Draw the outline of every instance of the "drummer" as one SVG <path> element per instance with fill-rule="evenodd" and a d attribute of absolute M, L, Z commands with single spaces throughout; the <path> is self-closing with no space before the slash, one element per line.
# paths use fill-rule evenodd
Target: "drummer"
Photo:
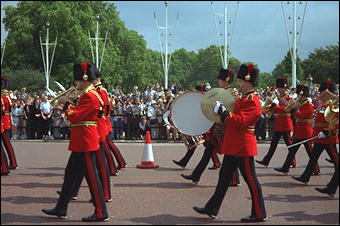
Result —
<path fill-rule="evenodd" d="M 188 150 L 184 157 L 180 160 L 179 161 L 173 160 L 172 161 L 177 165 L 184 169 L 193 155 L 198 145 L 192 144 L 194 145 L 189 145 L 187 146 Z M 199 84 L 201 85 L 197 85 L 195 88 L 197 91 L 204 92 L 211 88 L 210 85 L 211 84 Z M 210 156 L 212 157 L 211 158 L 214 164 L 215 169 L 216 168 L 219 168 L 221 164 L 216 154 Z M 182 134 L 182 136 L 185 136 L 185 140 L 186 139 L 189 141 L 194 140 L 199 140 L 202 138 L 198 137 L 192 137 Z M 193 182 L 197 184 L 198 182 L 199 181 L 193 180 Z M 208 157 L 208 162 L 209 160 L 210 157 Z"/>
<path fill-rule="evenodd" d="M 181 174 L 182 177 L 188 180 L 192 180 L 193 183 L 198 183 L 202 174 L 206 168 L 209 162 L 209 159 L 212 158 L 214 165 L 208 169 L 215 169 L 220 168 L 221 165 L 217 154 L 221 152 L 221 146 L 223 141 L 224 133 L 224 127 L 222 123 L 215 123 L 212 128 L 208 132 L 204 134 L 205 141 L 204 143 L 205 149 L 202 157 L 200 161 L 194 170 L 191 175 L 187 175 Z M 234 75 L 234 71 L 227 69 L 221 68 L 217 80 L 219 87 L 225 89 L 236 96 L 231 85 Z M 231 181 L 229 186 L 238 186 L 240 185 L 238 169 L 236 168 L 233 172 Z"/>

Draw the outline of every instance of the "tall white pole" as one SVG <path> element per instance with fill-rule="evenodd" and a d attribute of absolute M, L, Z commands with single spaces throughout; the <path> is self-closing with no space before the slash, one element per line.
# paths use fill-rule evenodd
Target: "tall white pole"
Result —
<path fill-rule="evenodd" d="M 47 22 L 47 29 L 46 44 L 46 69 L 45 73 L 46 81 L 46 87 L 49 88 L 49 22 Z"/>
<path fill-rule="evenodd" d="M 294 1 L 293 4 L 294 9 L 293 18 L 293 53 L 291 57 L 292 59 L 292 87 L 295 88 L 296 88 L 296 66 L 297 58 L 296 41 L 297 41 L 296 38 L 296 1 Z"/>
<path fill-rule="evenodd" d="M 227 1 L 225 1 L 224 4 L 224 36 L 225 40 L 224 51 L 224 66 L 223 64 L 224 69 L 227 69 L 228 65 L 228 55 L 227 50 L 228 46 L 227 37 L 228 39 L 227 34 Z"/>
<path fill-rule="evenodd" d="M 97 15 L 97 27 L 95 41 L 96 39 L 96 66 L 99 70 L 99 56 L 98 47 L 99 41 L 98 43 L 99 39 L 98 35 L 99 31 L 99 20 L 98 22 L 99 18 L 99 15 Z"/>
<path fill-rule="evenodd" d="M 166 19 L 165 30 L 165 69 L 164 67 L 165 81 L 164 88 L 167 89 L 168 89 L 168 36 L 167 32 L 168 26 L 168 22 L 167 18 L 168 20 L 167 9 L 167 4 L 168 4 L 166 0 L 165 2 L 166 16 L 165 21 Z"/>

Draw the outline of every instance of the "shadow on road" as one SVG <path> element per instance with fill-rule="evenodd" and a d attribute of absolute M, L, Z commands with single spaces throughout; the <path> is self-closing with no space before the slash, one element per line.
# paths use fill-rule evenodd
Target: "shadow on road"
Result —
<path fill-rule="evenodd" d="M 281 181 L 279 182 L 263 183 L 260 185 L 262 186 L 278 188 L 295 188 L 313 186 L 325 186 L 323 185 L 316 185 L 314 184 L 308 185 L 301 183 L 292 181 L 292 183 L 287 183 L 287 181 Z"/>
<path fill-rule="evenodd" d="M 51 173 L 29 173 L 31 174 L 19 173 L 21 174 L 17 174 L 15 175 L 30 176 L 45 177 L 63 177 L 64 175 L 65 174 Z"/>
<path fill-rule="evenodd" d="M 332 198 L 324 196 L 311 196 L 293 195 L 270 195 L 264 198 L 266 199 L 264 200 L 269 201 L 281 202 L 296 203 L 313 201 L 327 201 L 334 200 L 334 198 Z"/>
<path fill-rule="evenodd" d="M 314 221 L 320 224 L 339 224 L 339 213 L 328 213 L 316 215 L 305 214 L 304 211 L 297 211 L 295 212 L 290 212 L 278 214 L 272 216 L 281 216 L 286 217 L 285 219 L 289 222 L 309 221 Z"/>
<path fill-rule="evenodd" d="M 218 219 L 214 220 L 207 217 L 204 218 L 200 217 L 182 217 L 166 214 L 162 214 L 164 215 L 158 215 L 147 217 L 139 217 L 130 219 L 130 222 L 131 221 L 135 223 L 140 223 L 158 225 L 175 225 L 182 224 L 180 225 L 189 224 L 189 225 L 196 224 L 230 224 L 239 223 L 239 221 L 223 221 L 222 219 Z"/>
<path fill-rule="evenodd" d="M 5 224 L 16 223 L 35 223 L 39 224 L 50 223 L 57 223 L 64 222 L 71 223 L 80 222 L 80 218 L 79 220 L 65 219 L 59 219 L 55 217 L 46 217 L 42 215 L 22 215 L 7 213 L 3 213 L 5 214 L 1 214 L 1 225 Z"/>
<path fill-rule="evenodd" d="M 15 204 L 23 204 L 48 203 L 57 203 L 58 199 L 58 197 L 52 198 L 54 197 L 38 197 L 20 196 L 12 196 L 14 197 L 9 197 L 1 198 L 1 201 L 8 202 Z M 80 203 L 88 203 L 88 201 L 82 200 L 78 200 L 75 202 Z"/>
<path fill-rule="evenodd" d="M 51 170 L 49 171 L 63 170 L 64 172 L 65 168 L 66 167 L 45 167 L 39 168 L 31 167 L 26 169 L 41 170 Z"/>
<path fill-rule="evenodd" d="M 198 186 L 194 184 L 190 183 L 186 183 L 168 182 L 162 182 L 160 183 L 149 183 L 127 184 L 116 184 L 113 186 L 118 187 L 151 187 L 169 189 L 188 189 L 196 187 L 216 187 L 214 186 L 206 186 L 200 185 Z"/>
<path fill-rule="evenodd" d="M 49 188 L 53 187 L 54 188 L 58 188 L 62 186 L 62 184 L 50 184 L 34 183 L 29 183 L 13 184 L 3 184 L 2 182 L 1 186 L 14 187 L 31 188 Z"/>

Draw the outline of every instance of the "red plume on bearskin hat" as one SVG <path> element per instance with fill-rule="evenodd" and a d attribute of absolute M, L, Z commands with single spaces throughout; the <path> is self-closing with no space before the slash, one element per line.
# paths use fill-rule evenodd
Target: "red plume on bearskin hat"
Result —
<path fill-rule="evenodd" d="M 259 85 L 258 84 L 259 74 L 259 70 L 252 64 L 247 64 L 249 65 L 243 64 L 242 63 L 238 72 L 237 78 L 240 79 L 244 80 L 251 83 L 255 86 Z"/>
<path fill-rule="evenodd" d="M 325 91 L 327 88 L 330 92 L 335 93 L 336 93 L 336 84 L 330 80 L 326 80 L 328 81 L 321 83 L 319 88 L 319 92 Z"/>
<path fill-rule="evenodd" d="M 232 70 L 222 68 L 222 70 L 221 68 L 219 74 L 217 78 L 225 81 L 229 83 L 231 83 L 233 80 L 234 75 L 234 71 Z"/>
<path fill-rule="evenodd" d="M 297 85 L 296 89 L 296 93 L 299 95 L 302 95 L 308 97 L 310 96 L 309 88 L 306 86 L 302 84 L 298 85 Z"/>
<path fill-rule="evenodd" d="M 73 74 L 74 80 L 78 81 L 83 80 L 91 81 L 96 80 L 99 76 L 100 78 L 100 73 L 96 66 L 92 63 L 84 62 L 80 64 L 74 64 L 73 69 Z"/>

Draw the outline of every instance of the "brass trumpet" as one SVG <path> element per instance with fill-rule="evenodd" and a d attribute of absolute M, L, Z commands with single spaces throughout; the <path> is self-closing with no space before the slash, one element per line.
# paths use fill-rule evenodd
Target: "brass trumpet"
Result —
<path fill-rule="evenodd" d="M 69 97 L 68 97 L 70 101 L 74 101 L 79 97 L 80 93 L 80 92 L 77 88 L 73 86 L 73 87 L 70 88 L 62 92 L 52 99 L 50 100 L 51 104 L 52 102 L 55 106 L 58 105 L 58 99 L 59 99 L 64 96 L 67 95 L 69 95 Z"/>
<path fill-rule="evenodd" d="M 286 111 L 290 111 L 294 109 L 295 107 L 295 109 L 299 109 L 307 100 L 308 99 L 303 100 L 299 98 L 295 99 L 297 100 L 290 101 L 288 105 L 285 108 Z"/>

